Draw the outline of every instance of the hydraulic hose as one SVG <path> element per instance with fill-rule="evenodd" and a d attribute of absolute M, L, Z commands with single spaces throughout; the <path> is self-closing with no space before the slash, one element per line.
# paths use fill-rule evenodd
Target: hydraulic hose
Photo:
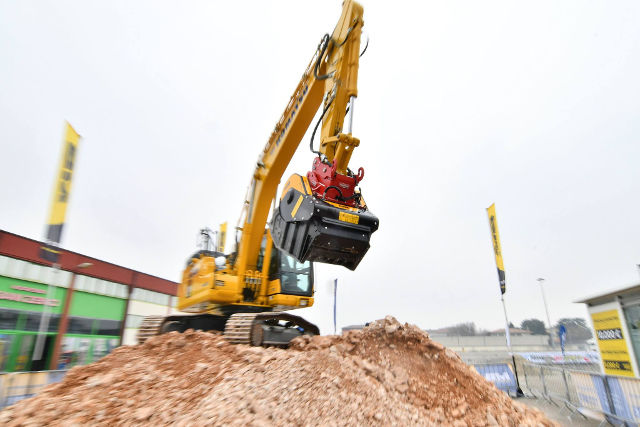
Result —
<path fill-rule="evenodd" d="M 310 148 L 311 152 L 317 155 L 322 158 L 323 154 L 318 151 L 314 150 L 313 145 L 314 138 L 318 128 L 324 117 L 326 113 L 330 107 L 335 97 L 332 97 L 324 108 L 322 113 L 313 130 L 310 142 Z"/>

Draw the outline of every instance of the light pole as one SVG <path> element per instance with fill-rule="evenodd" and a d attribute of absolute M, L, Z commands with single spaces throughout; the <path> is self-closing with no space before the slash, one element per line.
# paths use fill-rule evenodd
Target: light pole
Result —
<path fill-rule="evenodd" d="M 549 343 L 551 347 L 553 347 L 552 330 L 552 326 L 550 318 L 548 306 L 545 294 L 543 285 L 545 280 L 544 278 L 538 278 L 537 280 L 540 285 L 540 287 L 542 294 L 544 304 L 547 318 L 547 320 L 549 327 Z"/>
<path fill-rule="evenodd" d="M 337 324 L 336 320 L 337 308 L 337 288 L 338 280 L 336 277 L 334 280 L 334 299 L 333 314 L 334 334 L 334 336 L 337 332 Z"/>
<path fill-rule="evenodd" d="M 58 369 L 58 364 L 62 343 L 68 327 L 68 315 L 74 291 L 76 275 L 77 275 L 76 270 L 86 268 L 93 266 L 93 264 L 89 262 L 84 262 L 77 265 L 72 269 L 71 268 L 72 275 L 69 286 L 67 290 L 59 323 L 57 334 L 54 342 L 54 346 L 49 366 L 50 371 Z"/>

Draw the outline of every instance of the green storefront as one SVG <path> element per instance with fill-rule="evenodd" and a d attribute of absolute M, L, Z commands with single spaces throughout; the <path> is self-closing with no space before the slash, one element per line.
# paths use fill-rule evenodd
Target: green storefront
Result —
<path fill-rule="evenodd" d="M 64 287 L 52 286 L 47 296 L 47 285 L 0 275 L 0 372 L 43 370 L 48 368 L 67 291 Z M 120 330 L 126 304 L 126 299 L 80 291 L 75 291 L 71 302 L 67 332 L 64 337 L 58 367 L 63 370 L 78 364 L 86 364 L 97 360 L 107 354 L 118 345 Z M 49 325 L 44 344 L 43 357 L 39 360 L 33 360 L 34 352 L 42 315 L 46 309 L 50 315 Z"/>

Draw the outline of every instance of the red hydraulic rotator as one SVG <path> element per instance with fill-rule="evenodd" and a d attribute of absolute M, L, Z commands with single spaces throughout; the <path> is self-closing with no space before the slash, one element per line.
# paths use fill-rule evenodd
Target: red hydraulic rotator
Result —
<path fill-rule="evenodd" d="M 360 199 L 360 193 L 355 192 L 355 188 L 364 177 L 364 170 L 361 166 L 356 174 L 343 175 L 337 172 L 337 166 L 335 158 L 332 163 L 323 162 L 320 157 L 316 157 L 313 162 L 312 170 L 307 173 L 307 177 L 310 184 L 313 195 L 319 199 L 357 208 L 361 208 Z"/>

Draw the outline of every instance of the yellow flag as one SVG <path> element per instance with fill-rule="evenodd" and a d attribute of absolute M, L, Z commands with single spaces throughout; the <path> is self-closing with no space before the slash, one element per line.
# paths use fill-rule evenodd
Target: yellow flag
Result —
<path fill-rule="evenodd" d="M 506 286 L 505 273 L 503 263 L 500 241 L 498 228 L 495 210 L 495 204 L 492 204 L 487 210 L 488 215 L 492 239 L 498 274 L 501 293 L 504 294 L 506 291 Z"/>
<path fill-rule="evenodd" d="M 220 230 L 218 238 L 218 245 L 217 252 L 224 253 L 226 239 L 227 223 L 228 222 L 224 222 L 226 223 L 220 224 Z"/>
<path fill-rule="evenodd" d="M 71 187 L 73 172 L 80 136 L 67 121 L 61 156 L 57 174 L 55 178 L 54 188 L 49 217 L 46 236 L 47 245 L 41 247 L 41 257 L 52 262 L 57 262 L 59 252 L 55 247 L 60 243 Z"/>

